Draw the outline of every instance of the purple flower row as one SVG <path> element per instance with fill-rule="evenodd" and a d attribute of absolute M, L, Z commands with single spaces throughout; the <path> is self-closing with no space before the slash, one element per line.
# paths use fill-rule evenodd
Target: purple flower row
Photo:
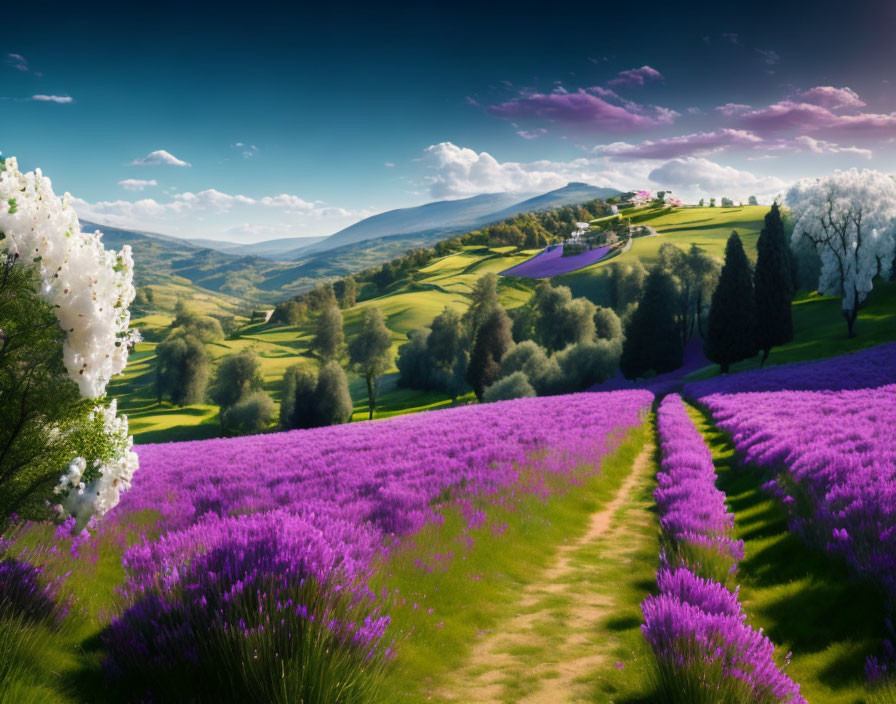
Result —
<path fill-rule="evenodd" d="M 703 398 L 719 426 L 730 433 L 738 450 L 744 453 L 747 461 L 782 470 L 771 486 L 790 509 L 792 527 L 827 550 L 843 555 L 855 571 L 877 582 L 896 606 L 896 384 L 879 388 L 837 392 L 793 391 L 710 395 Z M 830 364 L 845 373 L 849 368 L 839 358 Z"/>
<path fill-rule="evenodd" d="M 109 518 L 120 526 L 149 511 L 160 517 L 123 556 L 129 578 L 123 590 L 131 605 L 105 635 L 109 651 L 142 653 L 145 660 L 172 667 L 171 659 L 197 653 L 196 634 L 212 628 L 221 633 L 245 632 L 247 637 L 291 627 L 297 616 L 324 623 L 341 640 L 369 649 L 381 638 L 389 619 L 365 585 L 374 565 L 398 539 L 440 519 L 440 505 L 451 502 L 468 518 L 471 531 L 485 522 L 481 508 L 523 492 L 544 496 L 558 481 L 567 486 L 596 471 L 613 442 L 613 433 L 639 425 L 653 398 L 648 391 L 628 391 L 528 399 L 430 412 L 380 421 L 259 436 L 138 447 L 141 468 L 128 492 Z M 308 610 L 306 584 L 314 586 L 316 610 Z M 136 666 L 134 659 L 118 663 L 122 671 Z M 326 615 L 342 610 L 339 620 Z M 349 594 L 348 607 L 338 595 Z"/>
<path fill-rule="evenodd" d="M 661 402 L 657 416 L 662 461 L 655 495 L 666 545 L 657 581 L 660 595 L 645 598 L 642 606 L 645 622 L 641 628 L 656 657 L 659 685 L 677 696 L 690 696 L 705 700 L 805 704 L 797 685 L 776 666 L 773 646 L 767 637 L 749 626 L 735 593 L 710 576 L 722 579 L 733 572 L 737 562 L 743 558 L 743 543 L 730 538 L 734 516 L 727 510 L 724 494 L 715 487 L 715 472 L 710 451 L 688 415 L 680 396 L 670 394 Z M 719 562 L 726 567 L 721 576 L 716 566 Z"/>

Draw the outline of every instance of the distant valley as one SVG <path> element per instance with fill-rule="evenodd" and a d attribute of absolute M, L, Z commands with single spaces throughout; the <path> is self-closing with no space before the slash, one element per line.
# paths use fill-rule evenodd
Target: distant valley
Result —
<path fill-rule="evenodd" d="M 410 249 L 429 246 L 452 235 L 504 220 L 522 213 L 548 209 L 621 194 L 617 189 L 596 187 L 581 183 L 571 183 L 564 187 L 539 195 L 524 197 L 508 193 L 489 194 L 389 211 L 362 220 L 328 237 L 288 238 L 245 244 L 198 238 L 189 240 L 165 235 L 111 227 L 83 221 L 85 230 L 100 229 L 104 234 L 104 243 L 116 249 L 127 243 L 134 250 L 137 286 L 180 286 L 183 292 L 210 293 L 229 299 L 225 308 L 232 309 L 240 303 L 245 307 L 271 305 L 310 288 L 319 280 L 347 275 L 388 261 Z"/>

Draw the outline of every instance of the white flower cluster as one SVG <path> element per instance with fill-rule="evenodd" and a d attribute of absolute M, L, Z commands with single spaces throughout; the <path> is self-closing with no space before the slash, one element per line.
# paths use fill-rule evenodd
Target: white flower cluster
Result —
<path fill-rule="evenodd" d="M 0 253 L 19 257 L 25 265 L 34 267 L 39 274 L 41 286 L 40 294 L 52 308 L 65 334 L 64 361 L 67 370 L 84 397 L 97 398 L 103 395 L 110 378 L 125 368 L 128 355 L 129 306 L 135 295 L 133 284 L 133 262 L 129 247 L 125 246 L 120 253 L 103 248 L 101 233 L 82 233 L 68 193 L 61 199 L 53 193 L 50 180 L 38 170 L 24 174 L 20 172 L 15 158 L 11 157 L 0 163 L 0 230 L 5 236 L 0 242 Z"/>
<path fill-rule="evenodd" d="M 800 180 L 787 192 L 787 203 L 794 217 L 793 245 L 798 246 L 804 234 L 814 242 L 821 262 L 819 289 L 824 294 L 842 296 L 842 308 L 849 311 L 863 301 L 872 289 L 874 277 L 881 273 L 889 273 L 896 248 L 896 181 L 890 176 L 876 171 L 851 169 L 834 173 L 823 178 Z"/>
<path fill-rule="evenodd" d="M 138 456 L 132 450 L 133 440 L 129 433 L 127 417 L 117 415 L 117 401 L 113 399 L 108 406 L 97 406 L 90 420 L 98 414 L 102 415 L 105 435 L 111 446 L 111 459 L 106 461 L 96 460 L 89 472 L 85 458 L 78 457 L 73 460 L 54 491 L 58 494 L 65 494 L 65 499 L 60 508 L 83 523 L 93 515 L 103 515 L 118 504 L 121 493 L 129 488 L 132 477 L 138 466 Z"/>
<path fill-rule="evenodd" d="M 20 173 L 15 157 L 0 162 L 0 258 L 15 257 L 38 273 L 41 296 L 52 308 L 65 334 L 63 354 L 65 367 L 84 397 L 98 399 L 103 396 L 110 378 L 124 369 L 127 363 L 129 344 L 136 339 L 129 331 L 129 306 L 135 295 L 133 283 L 133 261 L 127 245 L 119 252 L 104 249 L 100 233 L 83 233 L 67 192 L 61 199 L 53 193 L 50 180 L 39 171 Z M 90 419 L 92 423 L 101 413 L 106 443 L 105 459 L 96 460 L 90 468 L 84 458 L 75 458 L 69 465 L 55 491 L 64 497 L 61 509 L 83 520 L 94 514 L 102 515 L 118 503 L 121 492 L 127 489 L 138 464 L 126 417 L 117 417 L 117 404 L 114 399 L 108 404 L 98 403 Z"/>

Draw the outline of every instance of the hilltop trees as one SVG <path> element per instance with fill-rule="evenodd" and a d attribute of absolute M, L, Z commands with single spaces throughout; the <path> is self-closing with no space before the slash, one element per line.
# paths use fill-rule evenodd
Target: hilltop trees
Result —
<path fill-rule="evenodd" d="M 804 237 L 813 244 L 821 261 L 821 267 L 818 290 L 826 295 L 840 295 L 843 315 L 846 321 L 849 337 L 855 337 L 854 327 L 860 306 L 872 289 L 874 276 L 889 272 L 894 258 L 894 224 L 896 220 L 896 182 L 888 175 L 875 171 L 840 171 L 821 179 L 806 179 L 795 184 L 787 194 L 787 202 L 792 211 L 795 222 L 793 237 L 794 246 Z"/>
<path fill-rule="evenodd" d="M 657 264 L 649 273 L 646 279 L 643 293 L 626 327 L 620 362 L 621 371 L 626 378 L 633 379 L 652 371 L 658 374 L 671 371 L 681 366 L 683 359 L 683 345 L 679 327 L 676 321 L 676 287 L 672 276 Z"/>
<path fill-rule="evenodd" d="M 793 327 L 791 311 L 791 302 L 793 295 L 790 259 L 782 221 L 777 202 L 765 217 L 765 224 L 760 234 L 757 245 L 758 254 L 755 275 L 754 288 L 757 316 L 757 345 L 763 353 L 761 364 L 765 363 L 772 347 L 788 343 L 793 339 Z"/>
<path fill-rule="evenodd" d="M 707 358 L 720 365 L 722 373 L 728 373 L 731 364 L 753 356 L 757 353 L 757 314 L 753 288 L 751 267 L 738 235 L 735 230 L 727 241 L 724 263 L 717 288 L 713 294 L 704 349 Z"/>
<path fill-rule="evenodd" d="M 748 205 L 752 206 L 756 206 L 758 205 L 758 201 L 756 196 L 754 195 L 750 195 L 748 201 Z"/>
<path fill-rule="evenodd" d="M 391 365 L 392 360 L 390 356 L 391 344 L 391 333 L 386 326 L 382 312 L 377 308 L 369 308 L 365 313 L 361 330 L 349 345 L 349 356 L 352 367 L 365 379 L 368 395 L 369 419 L 373 418 L 376 402 L 376 384 L 378 379 Z"/>

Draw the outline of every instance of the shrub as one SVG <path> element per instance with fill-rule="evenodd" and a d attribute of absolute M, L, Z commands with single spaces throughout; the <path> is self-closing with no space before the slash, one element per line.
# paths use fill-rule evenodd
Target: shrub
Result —
<path fill-rule="evenodd" d="M 483 394 L 482 401 L 486 403 L 523 398 L 535 397 L 536 393 L 534 389 L 523 372 L 518 371 L 500 379 L 486 389 Z"/>
<path fill-rule="evenodd" d="M 262 431 L 268 427 L 274 418 L 276 409 L 273 402 L 267 394 L 259 390 L 247 394 L 222 413 L 222 424 L 229 432 L 239 434 L 254 434 Z"/>
<path fill-rule="evenodd" d="M 619 364 L 621 349 L 619 341 L 596 340 L 588 340 L 571 345 L 555 355 L 556 361 L 562 373 L 562 386 L 564 391 L 570 392 L 582 390 L 609 379 L 615 374 Z"/>
<path fill-rule="evenodd" d="M 209 356 L 201 340 L 190 334 L 176 334 L 156 346 L 156 376 L 155 383 L 157 397 L 160 403 L 166 395 L 175 405 L 182 406 L 200 403 L 205 400 L 209 380 L 210 370 Z"/>
<path fill-rule="evenodd" d="M 547 395 L 555 392 L 561 379 L 561 371 L 556 359 L 547 357 L 545 351 L 533 341 L 528 340 L 517 344 L 510 348 L 501 361 L 500 370 L 501 377 L 506 377 L 516 372 L 522 372 L 539 395 Z"/>
<path fill-rule="evenodd" d="M 622 340 L 623 332 L 622 323 L 618 315 L 610 308 L 598 306 L 595 311 L 593 318 L 595 327 L 595 334 L 597 338 L 608 340 Z"/>

